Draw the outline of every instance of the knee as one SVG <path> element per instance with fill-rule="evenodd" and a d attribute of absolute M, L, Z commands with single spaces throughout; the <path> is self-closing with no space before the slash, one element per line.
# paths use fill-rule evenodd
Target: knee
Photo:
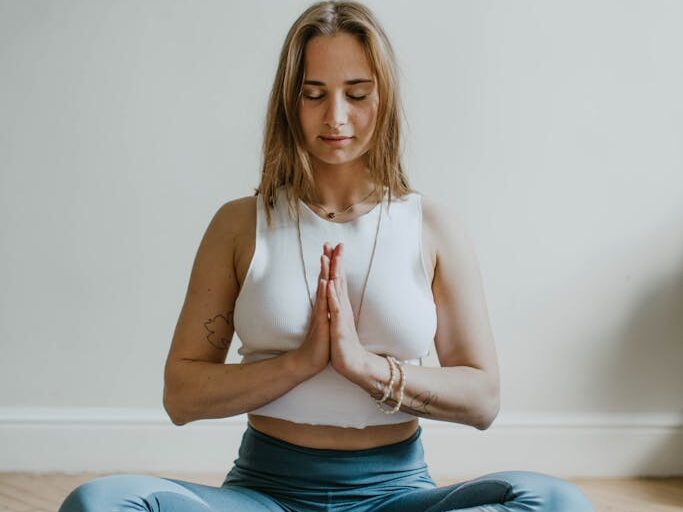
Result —
<path fill-rule="evenodd" d="M 511 472 L 518 477 L 517 485 L 513 487 L 519 492 L 522 502 L 526 499 L 539 506 L 539 510 L 552 510 L 558 512 L 596 512 L 588 498 L 578 486 L 573 483 L 558 477 L 543 473 L 530 471 Z"/>
<path fill-rule="evenodd" d="M 82 484 L 75 488 L 71 492 L 65 499 L 58 510 L 58 512 L 92 512 L 111 509 L 112 504 L 111 498 L 123 479 L 130 477 L 135 475 L 111 475 L 93 479 Z"/>
<path fill-rule="evenodd" d="M 96 510 L 100 504 L 98 498 L 101 494 L 100 488 L 102 484 L 98 481 L 102 479 L 95 479 L 81 484 L 72 490 L 63 502 L 57 512 L 83 512 Z"/>
<path fill-rule="evenodd" d="M 562 511 L 595 512 L 595 510 L 588 498 L 578 486 L 571 482 L 554 476 L 546 475 L 550 480 L 550 488 L 548 502 L 556 504 L 554 510 Z"/>

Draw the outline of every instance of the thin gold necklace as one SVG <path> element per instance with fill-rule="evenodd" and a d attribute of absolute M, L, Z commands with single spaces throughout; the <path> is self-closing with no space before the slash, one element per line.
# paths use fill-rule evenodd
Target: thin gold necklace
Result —
<path fill-rule="evenodd" d="M 354 318 L 354 322 L 357 331 L 365 292 L 372 265 L 373 264 L 382 217 L 383 204 L 380 203 L 380 208 L 370 261 L 363 285 L 359 305 L 358 310 Z M 314 309 L 314 304 L 310 294 L 310 287 L 307 275 L 301 234 L 300 217 L 300 211 L 298 203 L 297 206 L 297 230 L 301 259 L 304 273 L 304 277 L 306 284 L 307 292 L 312 312 Z M 384 202 L 384 192 L 381 202 L 382 203 Z"/>
<path fill-rule="evenodd" d="M 363 202 L 378 190 L 376 185 L 375 188 L 366 196 L 358 202 L 354 203 L 340 211 L 336 212 L 330 212 L 326 210 L 323 206 L 317 203 L 311 203 L 312 206 L 315 206 L 323 210 L 327 219 L 335 219 L 339 215 L 344 213 L 354 206 Z"/>

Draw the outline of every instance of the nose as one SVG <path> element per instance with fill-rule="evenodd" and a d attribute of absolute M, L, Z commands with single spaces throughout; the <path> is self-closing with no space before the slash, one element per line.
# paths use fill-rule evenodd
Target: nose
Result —
<path fill-rule="evenodd" d="M 347 118 L 348 112 L 347 110 L 348 104 L 343 95 L 333 95 L 325 112 L 324 123 L 332 128 L 338 127 L 347 123 Z"/>

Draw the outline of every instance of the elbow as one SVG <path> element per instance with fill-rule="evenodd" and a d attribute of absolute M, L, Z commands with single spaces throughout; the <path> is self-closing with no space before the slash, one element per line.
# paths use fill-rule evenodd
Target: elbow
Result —
<path fill-rule="evenodd" d="M 164 403 L 164 407 L 172 423 L 177 426 L 182 426 L 189 422 L 181 417 L 176 410 L 169 406 L 168 404 Z"/>
<path fill-rule="evenodd" d="M 493 423 L 498 415 L 500 408 L 500 395 L 497 385 L 494 390 L 490 392 L 486 400 L 484 400 L 479 416 L 480 420 L 476 426 L 480 430 L 487 430 Z"/>
<path fill-rule="evenodd" d="M 182 420 L 179 416 L 173 413 L 167 408 L 166 410 L 169 417 L 172 423 L 176 426 L 181 426 L 186 425 L 187 421 Z"/>
<path fill-rule="evenodd" d="M 172 423 L 177 426 L 180 426 L 182 423 L 179 418 L 175 410 L 167 398 L 164 395 L 163 405 L 164 409 Z"/>
<path fill-rule="evenodd" d="M 475 426 L 480 430 L 487 430 L 493 423 L 499 412 L 499 408 L 500 407 L 496 406 L 491 408 L 484 412 L 481 416 L 481 421 Z"/>
<path fill-rule="evenodd" d="M 163 406 L 171 421 L 174 425 L 179 426 L 185 425 L 188 421 L 182 417 L 177 406 L 177 400 L 172 400 L 168 393 L 165 387 L 163 398 Z"/>
<path fill-rule="evenodd" d="M 163 389 L 163 406 L 172 423 L 177 426 L 182 426 L 190 421 L 187 417 L 187 412 L 183 406 L 184 402 L 182 391 L 182 385 L 179 384 L 174 372 L 175 366 L 167 362 L 164 374 Z"/>

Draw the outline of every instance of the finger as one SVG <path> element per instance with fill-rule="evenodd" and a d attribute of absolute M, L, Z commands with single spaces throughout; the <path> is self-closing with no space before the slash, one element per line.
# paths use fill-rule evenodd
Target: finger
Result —
<path fill-rule="evenodd" d="M 321 254 L 322 264 L 322 269 L 321 267 L 322 277 L 328 281 L 329 277 L 330 261 L 328 257 L 328 256 L 323 254 L 322 256 Z"/>
<path fill-rule="evenodd" d="M 343 253 L 344 247 L 343 243 L 340 243 L 337 247 L 336 257 L 337 263 L 337 275 L 342 281 L 343 279 L 344 272 L 343 269 Z"/>
<path fill-rule="evenodd" d="M 319 281 L 315 307 L 315 314 L 321 317 L 325 320 L 329 319 L 328 318 L 328 302 L 326 296 L 327 292 L 326 292 L 328 285 L 328 281 L 324 279 L 320 279 Z"/>
<path fill-rule="evenodd" d="M 320 270 L 317 283 L 316 294 L 316 301 L 314 309 L 319 310 L 320 308 L 321 297 L 325 297 L 326 282 L 325 277 L 323 274 L 324 261 L 323 260 L 324 256 L 322 254 L 320 258 L 321 263 Z"/>
<path fill-rule="evenodd" d="M 335 264 L 335 272 L 334 289 L 336 293 L 337 298 L 340 305 L 344 303 L 344 290 L 343 273 L 341 257 L 339 252 L 341 245 L 339 243 L 335 249 L 335 254 L 334 258 Z"/>
<path fill-rule="evenodd" d="M 338 292 L 340 298 L 348 292 L 346 288 L 347 284 L 344 268 L 343 258 L 344 244 L 340 243 L 335 249 L 335 273 Z"/>
<path fill-rule="evenodd" d="M 337 253 L 337 249 L 338 245 L 332 250 L 330 260 L 331 260 L 330 267 L 330 271 L 329 278 L 330 280 L 337 279 L 338 275 L 338 269 L 337 256 L 336 258 Z"/>
<path fill-rule="evenodd" d="M 323 294 L 323 286 L 326 286 L 325 280 L 321 277 L 320 276 L 317 282 L 316 295 L 316 299 L 315 308 L 316 310 L 320 309 L 320 302 L 321 297 Z"/>
<path fill-rule="evenodd" d="M 340 312 L 340 304 L 337 296 L 337 292 L 335 288 L 335 281 L 329 279 L 328 283 L 327 290 L 328 305 L 330 316 L 332 320 L 336 321 Z"/>

